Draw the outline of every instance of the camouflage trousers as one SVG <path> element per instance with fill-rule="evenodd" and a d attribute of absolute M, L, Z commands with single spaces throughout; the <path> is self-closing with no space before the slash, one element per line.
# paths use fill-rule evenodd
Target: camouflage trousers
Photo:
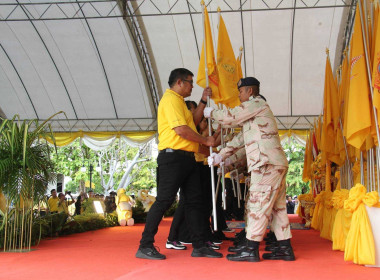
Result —
<path fill-rule="evenodd" d="M 246 202 L 246 235 L 247 239 L 260 242 L 262 241 L 268 225 L 269 220 L 271 219 L 271 228 L 275 233 L 277 240 L 283 240 L 291 238 L 290 226 L 286 208 L 286 185 L 285 183 L 287 168 L 282 166 L 264 165 L 258 170 L 253 170 L 251 173 L 251 183 Z"/>

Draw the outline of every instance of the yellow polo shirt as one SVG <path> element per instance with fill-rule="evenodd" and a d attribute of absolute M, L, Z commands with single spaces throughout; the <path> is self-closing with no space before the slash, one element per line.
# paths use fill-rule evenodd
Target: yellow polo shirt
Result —
<path fill-rule="evenodd" d="M 186 125 L 190 127 L 193 131 L 197 132 L 193 119 L 193 115 L 187 108 L 183 97 L 177 93 L 169 89 L 167 89 L 160 102 L 158 108 L 158 134 L 159 132 L 158 141 L 159 139 L 158 149 L 161 150 L 169 148 L 177 150 L 182 150 L 192 152 L 197 152 L 198 150 L 199 144 L 195 142 L 187 140 L 179 136 L 174 130 L 175 127 Z"/>
<path fill-rule="evenodd" d="M 57 196 L 56 198 L 50 197 L 48 200 L 48 202 L 49 208 L 51 212 L 57 212 L 58 210 L 58 205 L 59 199 Z"/>

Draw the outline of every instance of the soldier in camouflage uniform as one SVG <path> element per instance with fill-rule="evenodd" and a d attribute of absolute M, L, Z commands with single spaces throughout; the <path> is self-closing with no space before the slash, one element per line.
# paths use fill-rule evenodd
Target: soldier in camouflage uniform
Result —
<path fill-rule="evenodd" d="M 214 110 L 210 107 L 204 109 L 204 117 L 210 117 L 220 123 L 225 127 L 232 127 L 243 126 L 243 135 L 241 139 L 245 146 L 248 170 L 251 174 L 251 182 L 247 204 L 247 212 L 246 239 L 244 243 L 239 245 L 232 250 L 238 254 L 229 254 L 226 259 L 234 261 L 260 261 L 258 249 L 260 243 L 263 239 L 269 220 L 272 214 L 272 227 L 279 243 L 272 253 L 263 254 L 263 259 L 272 259 L 295 260 L 294 254 L 290 242 L 291 235 L 285 200 L 286 191 L 285 180 L 288 164 L 285 154 L 281 146 L 276 123 L 274 116 L 269 106 L 259 93 L 259 81 L 251 76 L 239 81 L 238 86 L 241 105 L 229 110 Z M 216 157 L 213 153 L 212 157 Z"/>

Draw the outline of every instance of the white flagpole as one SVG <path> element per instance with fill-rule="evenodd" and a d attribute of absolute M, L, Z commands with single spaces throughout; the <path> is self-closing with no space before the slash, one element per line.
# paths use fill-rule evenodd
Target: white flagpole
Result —
<path fill-rule="evenodd" d="M 222 199 L 223 209 L 226 210 L 226 199 L 225 182 L 225 170 L 224 165 L 220 165 L 222 173 L 221 172 L 222 179 L 221 177 L 222 191 Z M 221 144 L 223 148 L 224 146 L 224 131 L 222 127 L 221 129 Z M 217 10 L 218 12 L 218 30 L 219 32 L 220 16 L 220 12 L 221 10 L 219 6 Z M 216 196 L 217 196 L 218 190 L 217 188 Z M 221 108 L 219 109 L 222 109 L 222 106 L 220 106 Z"/>
<path fill-rule="evenodd" d="M 209 85 L 208 73 L 207 60 L 206 36 L 205 15 L 204 11 L 205 7 L 205 4 L 203 0 L 201 3 L 202 7 L 202 13 L 203 27 L 204 49 L 205 67 L 206 87 L 210 86 Z M 211 174 L 212 199 L 213 213 L 213 225 L 214 231 L 217 231 L 217 219 L 216 210 L 215 189 L 214 166 L 210 166 Z M 211 120 L 212 119 L 208 118 L 208 122 L 209 136 L 212 136 Z M 210 98 L 208 95 L 207 100 L 207 107 L 210 107 Z M 212 147 L 209 147 L 210 155 L 212 154 Z"/>

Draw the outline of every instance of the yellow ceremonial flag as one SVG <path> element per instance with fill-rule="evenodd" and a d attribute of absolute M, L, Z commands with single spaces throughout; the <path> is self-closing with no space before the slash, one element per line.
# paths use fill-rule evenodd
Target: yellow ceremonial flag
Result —
<path fill-rule="evenodd" d="M 217 54 L 217 68 L 219 76 L 219 88 L 220 102 L 228 107 L 233 108 L 240 105 L 239 92 L 237 86 L 237 84 L 240 78 L 239 77 L 238 69 L 235 57 L 233 50 L 223 18 L 220 16 L 218 37 Z"/>
<path fill-rule="evenodd" d="M 340 165 L 340 159 L 339 154 L 335 154 L 336 132 L 335 128 L 338 126 L 339 116 L 338 92 L 337 89 L 336 82 L 333 76 L 331 65 L 327 55 L 326 62 L 325 76 L 324 99 L 324 103 L 323 122 L 321 138 L 321 150 L 326 158 Z"/>
<path fill-rule="evenodd" d="M 357 5 L 351 48 L 352 51 L 351 56 L 351 76 L 347 108 L 347 142 L 358 149 L 360 149 L 370 131 L 371 125 L 371 111 L 369 82 L 367 72 L 365 54 L 363 41 L 363 37 L 360 19 L 359 8 Z"/>
<path fill-rule="evenodd" d="M 212 35 L 210 25 L 208 14 L 206 7 L 204 9 L 205 23 L 204 30 L 205 30 L 206 50 L 207 66 L 208 72 L 209 86 L 212 90 L 212 98 L 216 104 L 220 102 L 220 97 L 218 88 L 219 86 L 219 81 L 213 45 Z M 201 55 L 198 69 L 197 82 L 198 85 L 204 88 L 206 87 L 205 52 L 204 47 L 204 43 L 203 41 Z"/>
<path fill-rule="evenodd" d="M 373 94 L 373 104 L 375 107 L 377 111 L 377 115 L 378 121 L 380 116 L 379 112 L 380 108 L 380 32 L 379 9 L 377 6 L 375 10 L 374 23 L 374 27 L 373 50 L 372 76 Z M 372 130 L 372 134 L 376 141 L 377 137 L 374 125 L 373 124 Z"/>
<path fill-rule="evenodd" d="M 236 58 L 237 68 L 237 69 L 239 80 L 244 77 L 243 76 L 241 65 L 241 57 L 240 55 Z"/>
<path fill-rule="evenodd" d="M 306 142 L 305 152 L 304 157 L 304 161 L 303 170 L 302 179 L 304 182 L 308 182 L 310 179 L 308 175 L 308 167 L 307 162 L 308 164 L 308 160 L 309 152 L 308 154 L 309 148 L 309 137 L 308 135 Z"/>
<path fill-rule="evenodd" d="M 321 131 L 322 127 L 321 120 L 321 116 L 319 116 L 317 120 L 316 124 L 314 124 L 315 129 L 315 133 L 316 143 L 318 149 L 318 153 L 320 151 L 321 143 Z"/>
<path fill-rule="evenodd" d="M 307 181 L 311 180 L 311 166 L 313 162 L 312 145 L 312 133 L 310 132 L 309 134 L 306 142 L 305 153 L 304 161 L 303 172 L 302 180 L 305 182 L 309 182 Z"/>

